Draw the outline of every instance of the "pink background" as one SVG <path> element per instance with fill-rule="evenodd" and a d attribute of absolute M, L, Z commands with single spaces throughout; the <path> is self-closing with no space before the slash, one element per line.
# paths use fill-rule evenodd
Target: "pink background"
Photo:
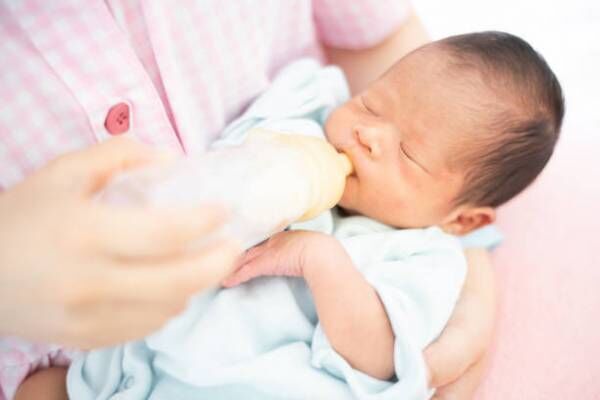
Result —
<path fill-rule="evenodd" d="M 494 265 L 498 286 L 498 314 L 496 336 L 491 352 L 489 370 L 477 395 L 476 400 L 600 400 L 600 94 L 600 5 L 597 1 L 573 0 L 566 2 L 550 2 L 539 0 L 504 0 L 500 2 L 413 0 L 417 10 L 434 38 L 476 30 L 505 30 L 522 36 L 543 54 L 558 76 L 566 95 L 567 111 L 562 136 L 554 157 L 538 181 L 522 195 L 500 210 L 498 223 L 506 238 L 505 243 L 494 253 Z"/>
<path fill-rule="evenodd" d="M 600 197 L 600 181 L 598 161 L 600 140 L 563 141 L 547 170 L 534 187 L 502 210 L 499 216 L 499 224 L 506 237 L 505 244 L 493 255 L 499 294 L 498 325 L 487 377 L 477 397 L 482 400 L 539 399 L 600 399 L 600 322 L 600 242 L 598 238 Z"/>

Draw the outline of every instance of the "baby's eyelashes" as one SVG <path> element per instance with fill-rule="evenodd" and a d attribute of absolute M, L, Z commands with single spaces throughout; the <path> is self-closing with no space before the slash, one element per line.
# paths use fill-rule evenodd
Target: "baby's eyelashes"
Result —
<path fill-rule="evenodd" d="M 409 161 L 417 166 L 422 170 L 428 174 L 430 174 L 430 172 L 419 162 L 407 151 L 403 142 L 400 142 L 400 151 L 404 157 L 406 157 Z"/>
<path fill-rule="evenodd" d="M 401 153 L 407 158 L 414 163 L 416 163 L 416 162 L 407 152 L 404 147 L 403 143 L 401 142 L 399 146 L 400 148 Z"/>

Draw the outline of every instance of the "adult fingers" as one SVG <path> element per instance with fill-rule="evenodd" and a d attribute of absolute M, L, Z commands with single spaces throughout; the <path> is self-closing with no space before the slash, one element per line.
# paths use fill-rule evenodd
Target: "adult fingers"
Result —
<path fill-rule="evenodd" d="M 195 208 L 171 209 L 121 207 L 102 205 L 94 205 L 88 212 L 88 220 L 89 224 L 87 228 L 89 245 L 98 247 L 103 251 L 109 254 L 125 258 L 143 258 L 147 259 L 176 254 L 183 254 L 195 251 L 193 245 L 216 235 L 228 217 L 227 213 L 221 206 L 204 206 Z"/>
<path fill-rule="evenodd" d="M 464 374 L 469 367 L 480 359 L 484 351 L 484 347 L 483 343 L 479 343 L 477 338 L 474 338 L 460 326 L 448 324 L 445 328 L 441 336 L 434 342 L 427 347 L 424 353 L 425 360 L 430 372 L 430 387 L 440 387 L 454 381 Z"/>
<path fill-rule="evenodd" d="M 477 388 L 482 379 L 486 364 L 484 357 L 468 368 L 466 372 L 455 381 L 447 385 L 437 389 L 435 394 L 432 400 L 468 400 L 472 399 Z"/>
<path fill-rule="evenodd" d="M 493 318 L 485 313 L 493 314 L 486 303 L 477 301 L 482 297 L 476 292 L 462 294 L 450 320 L 438 338 L 425 349 L 424 356 L 430 372 L 430 387 L 441 387 L 454 381 L 466 372 L 469 367 L 481 359 L 491 338 L 491 328 L 493 324 Z"/>
<path fill-rule="evenodd" d="M 241 251 L 238 245 L 230 241 L 221 241 L 206 248 L 198 254 L 171 262 L 166 259 L 163 263 L 146 266 L 138 266 L 131 268 L 115 268 L 108 271 L 108 284 L 103 286 L 101 294 L 108 298 L 136 301 L 159 302 L 185 301 L 192 295 L 204 289 L 215 286 L 226 276 L 230 274 Z"/>
<path fill-rule="evenodd" d="M 67 343 L 83 349 L 90 349 L 114 344 L 143 337 L 159 329 L 170 319 L 183 310 L 182 304 L 175 302 L 168 303 L 160 302 L 154 303 L 140 302 L 115 302 L 111 303 L 105 303 L 85 309 L 86 317 L 78 320 L 67 332 Z"/>
<path fill-rule="evenodd" d="M 449 322 L 437 339 L 427 347 L 424 353 L 425 359 L 430 371 L 430 387 L 442 387 L 458 379 L 472 365 L 480 360 L 491 340 L 494 323 L 495 307 L 495 296 L 493 276 L 493 272 L 489 255 L 485 250 L 471 249 L 466 252 L 468 267 L 467 275 L 463 289 Z"/>
<path fill-rule="evenodd" d="M 119 137 L 110 139 L 94 146 L 59 157 L 50 163 L 48 169 L 56 179 L 64 181 L 85 195 L 91 194 L 103 187 L 106 182 L 114 173 L 152 162 L 167 161 L 170 157 L 166 151 L 158 151 L 133 139 L 125 137 Z"/>

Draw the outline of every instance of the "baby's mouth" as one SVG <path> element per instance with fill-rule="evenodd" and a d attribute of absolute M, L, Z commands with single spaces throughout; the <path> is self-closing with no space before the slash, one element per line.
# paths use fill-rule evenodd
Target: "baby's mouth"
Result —
<path fill-rule="evenodd" d="M 358 176 L 355 168 L 353 166 L 351 173 L 346 176 L 346 181 L 350 180 L 351 179 L 357 180 L 358 178 Z"/>
<path fill-rule="evenodd" d="M 329 141 L 329 144 L 334 147 L 335 150 L 339 153 L 345 153 L 341 144 L 342 143 L 333 142 Z"/>

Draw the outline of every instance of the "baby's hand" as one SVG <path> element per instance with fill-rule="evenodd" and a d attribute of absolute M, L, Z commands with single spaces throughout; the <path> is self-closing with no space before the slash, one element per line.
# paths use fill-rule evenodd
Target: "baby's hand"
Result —
<path fill-rule="evenodd" d="M 300 231 L 287 231 L 276 234 L 266 241 L 248 250 L 240 261 L 235 272 L 223 281 L 222 285 L 226 287 L 232 287 L 257 277 L 262 276 L 303 276 L 303 268 L 311 257 L 321 251 L 319 243 L 327 243 L 323 238 L 324 234 L 316 232 Z"/>

